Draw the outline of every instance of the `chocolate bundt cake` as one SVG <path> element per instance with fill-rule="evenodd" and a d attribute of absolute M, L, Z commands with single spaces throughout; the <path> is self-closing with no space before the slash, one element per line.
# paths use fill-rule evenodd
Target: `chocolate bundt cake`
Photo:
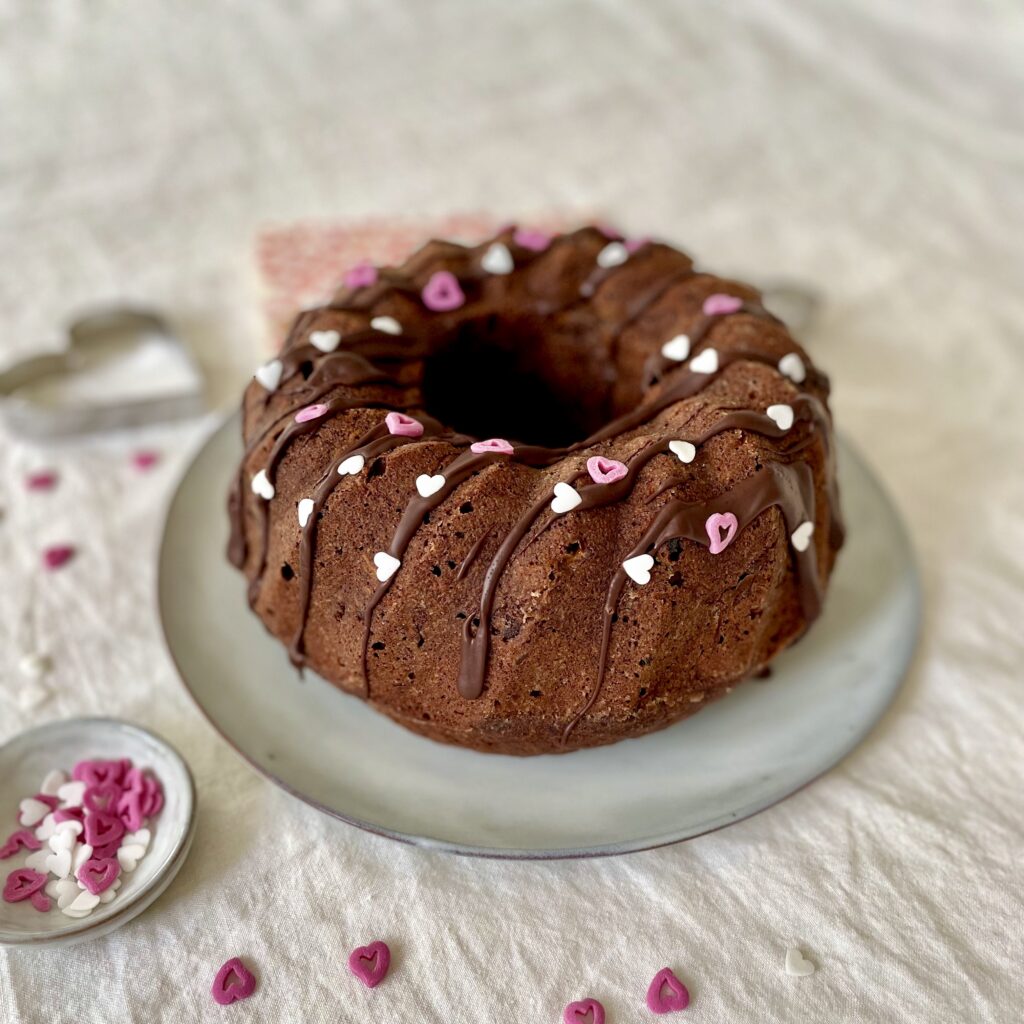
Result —
<path fill-rule="evenodd" d="M 589 227 L 557 237 L 510 227 L 476 248 L 433 240 L 397 268 L 356 267 L 329 304 L 299 314 L 279 356 L 259 368 L 244 398 L 244 457 L 230 497 L 230 558 L 249 580 L 249 603 L 271 633 L 287 644 L 292 659 L 426 737 L 487 751 L 516 754 L 562 752 L 641 735 L 691 715 L 765 667 L 817 618 L 841 537 L 827 380 L 750 287 L 695 270 L 689 257 L 667 245 Z"/>

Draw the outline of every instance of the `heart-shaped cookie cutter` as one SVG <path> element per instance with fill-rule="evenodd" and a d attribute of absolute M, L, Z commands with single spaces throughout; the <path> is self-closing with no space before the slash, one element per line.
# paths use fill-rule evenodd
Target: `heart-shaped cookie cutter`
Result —
<path fill-rule="evenodd" d="M 162 316 L 147 309 L 114 307 L 85 314 L 68 325 L 68 345 L 62 351 L 26 358 L 0 373 L 0 416 L 14 432 L 29 437 L 43 439 L 133 427 L 191 417 L 205 412 L 202 377 L 194 359 Z M 100 392 L 94 397 L 87 392 L 90 378 Z M 75 394 L 76 378 L 79 392 L 84 379 L 86 394 Z"/>

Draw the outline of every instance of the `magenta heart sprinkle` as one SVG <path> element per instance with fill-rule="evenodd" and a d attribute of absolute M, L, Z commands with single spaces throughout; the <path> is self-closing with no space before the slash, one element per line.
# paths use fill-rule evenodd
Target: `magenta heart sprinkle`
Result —
<path fill-rule="evenodd" d="M 85 841 L 95 848 L 119 841 L 125 832 L 125 826 L 119 817 L 105 812 L 88 814 L 85 819 Z"/>
<path fill-rule="evenodd" d="M 684 1009 L 688 1006 L 690 997 L 687 988 L 676 976 L 670 968 L 664 968 L 655 975 L 649 986 L 646 997 L 647 1007 L 656 1014 L 663 1014 Z"/>
<path fill-rule="evenodd" d="M 612 483 L 622 479 L 627 475 L 628 469 L 626 465 L 619 461 L 596 456 L 588 459 L 586 464 L 588 472 L 595 483 L 602 484 Z"/>
<path fill-rule="evenodd" d="M 43 563 L 45 568 L 50 571 L 56 570 L 66 564 L 74 557 L 76 550 L 74 546 L 66 544 L 64 545 L 56 545 L 46 548 L 43 553 Z"/>
<path fill-rule="evenodd" d="M 112 857 L 98 858 L 94 856 L 83 864 L 76 875 L 90 893 L 97 895 L 109 888 L 120 874 L 120 867 L 118 861 Z"/>
<path fill-rule="evenodd" d="M 3 899 L 7 902 L 19 902 L 29 898 L 35 893 L 42 889 L 47 880 L 48 875 L 23 867 L 10 872 L 5 881 L 3 892 Z"/>
<path fill-rule="evenodd" d="M 564 1024 L 605 1024 L 605 1013 L 603 1005 L 597 1000 L 588 998 L 583 1000 L 573 1002 L 567 1005 L 563 1013 Z"/>
<path fill-rule="evenodd" d="M 323 403 L 317 403 L 303 408 L 296 413 L 294 418 L 296 423 L 304 423 L 312 421 L 322 417 L 329 411 L 329 406 Z"/>
<path fill-rule="evenodd" d="M 85 782 L 87 786 L 103 785 L 109 783 L 120 784 L 125 771 L 125 763 L 120 760 L 87 760 L 76 763 L 72 770 L 72 778 L 77 781 Z"/>
<path fill-rule="evenodd" d="M 121 845 L 121 839 L 93 848 L 93 859 L 98 860 L 104 860 L 116 857 L 117 851 Z"/>
<path fill-rule="evenodd" d="M 119 816 L 126 829 L 133 832 L 141 828 L 144 819 L 143 806 L 144 792 L 139 790 L 129 790 L 123 794 L 118 802 L 116 809 Z"/>
<path fill-rule="evenodd" d="M 473 453 L 480 454 L 495 453 L 509 455 L 513 454 L 514 448 L 507 440 L 499 438 L 494 438 L 475 442 L 471 444 L 470 448 Z"/>
<path fill-rule="evenodd" d="M 703 313 L 708 316 L 724 315 L 736 312 L 742 308 L 743 300 L 737 297 L 721 293 L 715 293 L 705 299 L 703 305 Z"/>
<path fill-rule="evenodd" d="M 42 913 L 49 912 L 52 906 L 50 898 L 42 891 L 37 891 L 30 896 L 30 901 L 34 909 Z"/>
<path fill-rule="evenodd" d="M 10 835 L 0 849 L 0 859 L 5 859 L 12 856 L 22 849 L 38 852 L 43 846 L 33 832 L 27 829 L 19 829 Z"/>
<path fill-rule="evenodd" d="M 366 946 L 356 948 L 349 956 L 348 965 L 353 974 L 369 988 L 374 988 L 383 980 L 389 969 L 391 956 L 389 947 L 383 941 L 376 941 Z"/>
<path fill-rule="evenodd" d="M 256 986 L 255 976 L 248 969 L 239 958 L 235 957 L 225 962 L 215 976 L 211 990 L 212 998 L 220 1005 L 228 1005 L 236 1001 L 245 999 L 252 995 Z"/>
<path fill-rule="evenodd" d="M 724 550 L 734 539 L 738 530 L 738 519 L 732 512 L 722 514 L 717 512 L 708 517 L 705 526 L 709 539 L 709 550 L 711 554 L 717 554 Z"/>
<path fill-rule="evenodd" d="M 514 242 L 521 247 L 529 250 L 538 252 L 547 249 L 551 243 L 553 237 L 545 232 L 535 229 L 520 228 L 515 231 L 513 235 Z"/>
<path fill-rule="evenodd" d="M 52 490 L 56 485 L 59 479 L 58 475 L 55 471 L 45 470 L 29 474 L 26 478 L 25 482 L 26 488 L 30 491 L 45 491 Z"/>
<path fill-rule="evenodd" d="M 372 265 L 365 262 L 357 265 L 346 271 L 343 277 L 343 283 L 350 288 L 366 287 L 374 284 L 378 279 L 378 270 Z"/>
<path fill-rule="evenodd" d="M 58 808 L 60 802 L 59 798 L 53 795 L 44 794 L 40 793 L 35 795 L 34 799 L 48 806 L 52 812 Z"/>
<path fill-rule="evenodd" d="M 424 432 L 424 427 L 419 421 L 401 412 L 389 412 L 385 418 L 385 423 L 390 433 L 397 436 L 420 437 Z"/>
<path fill-rule="evenodd" d="M 135 468 L 140 471 L 146 471 L 154 467 L 160 460 L 160 453 L 150 450 L 143 450 L 135 453 L 132 457 L 132 463 Z"/>
<path fill-rule="evenodd" d="M 83 805 L 87 811 L 96 813 L 103 812 L 112 813 L 116 811 L 122 795 L 122 788 L 113 782 L 90 786 L 86 789 L 83 798 Z"/>
<path fill-rule="evenodd" d="M 53 812 L 54 818 L 54 823 L 58 824 L 66 820 L 73 820 L 84 823 L 84 810 L 80 807 L 71 807 L 69 808 L 59 808 Z"/>
<path fill-rule="evenodd" d="M 437 271 L 431 277 L 422 291 L 421 296 L 424 305 L 429 309 L 436 312 L 445 312 L 460 308 L 465 302 L 465 296 L 456 277 L 450 271 Z"/>
<path fill-rule="evenodd" d="M 164 799 L 162 787 L 156 779 L 150 776 L 145 776 L 142 806 L 143 814 L 147 817 L 152 817 L 158 814 L 163 807 Z"/>

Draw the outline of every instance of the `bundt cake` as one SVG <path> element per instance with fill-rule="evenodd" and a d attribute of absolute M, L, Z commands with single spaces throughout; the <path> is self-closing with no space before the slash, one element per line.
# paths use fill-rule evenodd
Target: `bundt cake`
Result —
<path fill-rule="evenodd" d="M 774 656 L 801 636 L 818 615 L 841 536 L 827 380 L 750 287 L 696 270 L 688 256 L 665 244 L 589 227 L 558 236 L 511 226 L 478 247 L 432 240 L 398 268 L 355 267 L 330 303 L 299 314 L 279 355 L 258 369 L 244 396 L 244 456 L 229 498 L 231 561 L 247 576 L 249 603 L 269 631 L 288 646 L 291 659 L 427 737 L 480 750 L 516 755 L 561 752 L 641 735 L 691 715 L 767 666 Z"/>

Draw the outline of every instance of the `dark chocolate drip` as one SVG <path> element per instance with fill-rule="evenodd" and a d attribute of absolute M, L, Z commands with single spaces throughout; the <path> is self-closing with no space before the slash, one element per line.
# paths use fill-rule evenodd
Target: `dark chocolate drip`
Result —
<path fill-rule="evenodd" d="M 469 570 L 493 532 L 492 530 L 487 530 L 473 545 L 462 562 L 456 575 L 456 580 L 460 581 L 464 579 Z"/>

